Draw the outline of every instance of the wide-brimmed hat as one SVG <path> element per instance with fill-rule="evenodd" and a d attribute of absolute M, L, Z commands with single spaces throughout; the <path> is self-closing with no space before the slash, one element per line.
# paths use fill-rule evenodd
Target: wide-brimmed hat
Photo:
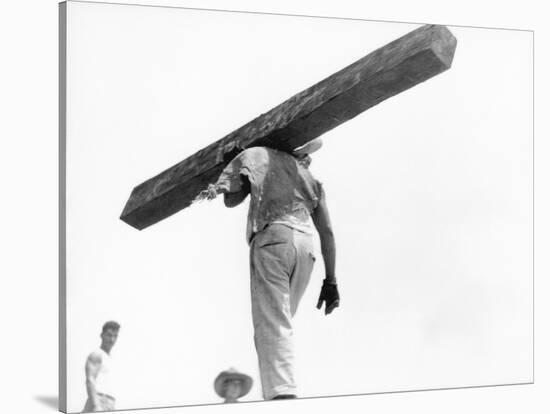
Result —
<path fill-rule="evenodd" d="M 247 394 L 250 390 L 252 386 L 253 381 L 251 377 L 245 374 L 239 372 L 233 368 L 229 368 L 229 369 L 220 373 L 216 378 L 214 382 L 214 387 L 216 392 L 220 397 L 225 398 L 224 390 L 226 381 L 239 380 L 242 384 L 240 393 L 238 397 L 239 398 Z"/>
<path fill-rule="evenodd" d="M 317 138 L 293 150 L 293 155 L 303 156 L 311 154 L 321 148 L 323 143 L 321 139 Z"/>

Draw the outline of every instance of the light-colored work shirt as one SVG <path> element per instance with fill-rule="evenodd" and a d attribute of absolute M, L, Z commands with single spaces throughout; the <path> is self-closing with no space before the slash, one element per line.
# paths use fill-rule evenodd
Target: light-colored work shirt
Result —
<path fill-rule="evenodd" d="M 241 191 L 243 184 L 242 176 L 246 176 L 250 183 L 250 191 L 251 197 L 248 214 L 246 236 L 249 244 L 255 234 L 271 223 L 277 223 L 284 224 L 297 230 L 310 233 L 314 232 L 310 217 L 312 212 L 317 206 L 323 194 L 322 185 L 312 175 L 307 168 L 301 165 L 295 157 L 285 152 L 265 147 L 253 147 L 243 151 L 230 162 L 223 171 L 217 182 L 217 187 L 229 192 Z"/>

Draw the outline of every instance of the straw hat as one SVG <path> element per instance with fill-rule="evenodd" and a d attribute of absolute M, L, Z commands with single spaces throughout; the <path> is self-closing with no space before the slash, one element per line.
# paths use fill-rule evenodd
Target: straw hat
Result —
<path fill-rule="evenodd" d="M 227 370 L 220 373 L 216 378 L 214 382 L 214 387 L 216 392 L 220 397 L 225 398 L 225 385 L 226 381 L 237 380 L 241 382 L 241 391 L 238 397 L 239 398 L 247 394 L 250 390 L 252 386 L 253 381 L 251 377 L 245 374 L 238 372 L 235 368 L 231 368 Z"/>
<path fill-rule="evenodd" d="M 319 137 L 293 150 L 293 154 L 299 156 L 303 156 L 311 154 L 316 151 L 320 149 L 322 146 L 322 141 Z"/>

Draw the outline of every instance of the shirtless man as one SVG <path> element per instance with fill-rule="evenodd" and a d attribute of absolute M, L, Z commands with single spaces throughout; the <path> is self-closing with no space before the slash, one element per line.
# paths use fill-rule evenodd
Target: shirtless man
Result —
<path fill-rule="evenodd" d="M 113 395 L 110 379 L 110 369 L 111 359 L 110 352 L 117 340 L 120 325 L 114 321 L 109 321 L 104 324 L 102 330 L 100 348 L 90 353 L 87 359 L 85 367 L 86 382 L 86 386 L 88 397 L 83 412 L 89 412 L 110 411 L 114 410 L 115 399 Z"/>

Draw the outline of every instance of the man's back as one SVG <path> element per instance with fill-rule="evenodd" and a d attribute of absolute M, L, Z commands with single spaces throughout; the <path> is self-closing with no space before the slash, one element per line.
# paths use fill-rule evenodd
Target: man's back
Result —
<path fill-rule="evenodd" d="M 240 190 L 244 184 L 243 175 L 248 180 L 250 187 L 249 191 L 251 196 L 248 218 L 247 231 L 247 240 L 250 241 L 254 234 L 261 230 L 270 223 L 279 222 L 300 225 L 307 225 L 312 211 L 316 208 L 322 193 L 321 185 L 303 165 L 293 156 L 287 153 L 266 147 L 253 147 L 244 151 L 236 157 L 231 162 L 224 170 L 218 181 L 218 185 L 225 187 L 231 192 Z"/>

